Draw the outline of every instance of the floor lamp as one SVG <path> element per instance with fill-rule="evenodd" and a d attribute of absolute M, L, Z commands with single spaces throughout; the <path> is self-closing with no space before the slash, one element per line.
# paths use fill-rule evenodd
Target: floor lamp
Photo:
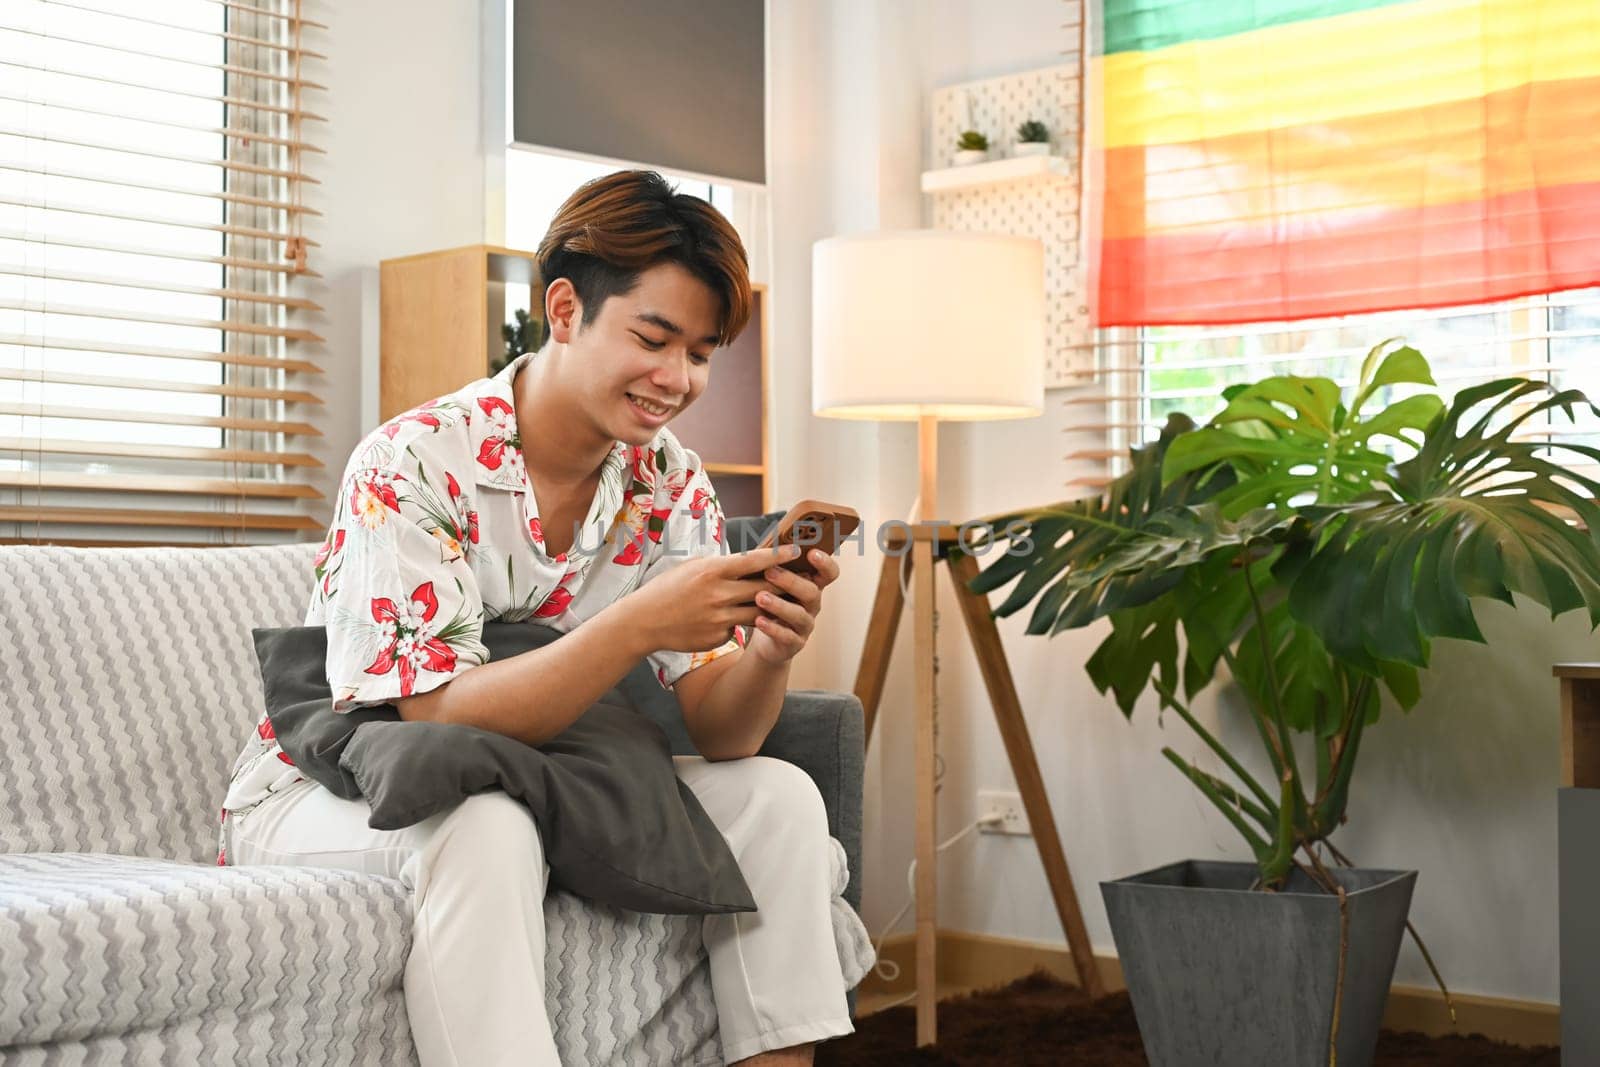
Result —
<path fill-rule="evenodd" d="M 919 504 L 916 523 L 903 533 L 886 535 L 887 549 L 856 682 L 856 694 L 864 705 L 869 746 L 903 604 L 900 575 L 909 550 L 915 624 L 916 972 L 917 1044 L 933 1044 L 937 1035 L 935 755 L 933 726 L 935 565 L 947 563 L 1083 989 L 1098 998 L 1101 986 L 1064 854 L 1009 669 L 987 601 L 966 587 L 978 570 L 972 556 L 949 552 L 960 536 L 955 526 L 937 520 L 937 425 L 940 420 L 992 420 L 1038 416 L 1043 405 L 1044 269 L 1042 244 L 1030 238 L 913 229 L 844 236 L 818 241 L 813 250 L 813 413 L 845 419 L 917 421 L 918 429 Z"/>

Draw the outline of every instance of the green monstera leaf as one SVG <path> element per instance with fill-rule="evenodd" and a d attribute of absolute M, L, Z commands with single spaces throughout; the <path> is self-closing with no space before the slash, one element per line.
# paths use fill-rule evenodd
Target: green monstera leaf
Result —
<path fill-rule="evenodd" d="M 1162 482 L 1161 460 L 1171 443 L 1195 427 L 1185 415 L 1171 417 L 1157 442 L 1130 451 L 1131 469 L 1109 485 L 1102 496 L 986 517 L 988 533 L 974 541 L 974 549 L 986 550 L 1001 539 L 1009 542 L 1006 551 L 975 578 L 971 587 L 984 595 L 1016 579 L 1016 585 L 995 612 L 1006 616 L 1037 600 L 1028 633 L 1053 633 L 1089 622 L 1119 608 L 1137 606 L 1175 587 L 1182 575 L 1153 568 L 1143 580 L 1138 574 L 1105 572 L 1104 581 L 1088 582 L 1086 573 L 1117 553 L 1136 550 L 1146 525 L 1159 516 L 1162 520 L 1231 482 L 1231 475 L 1204 487 L 1199 477 Z"/>
<path fill-rule="evenodd" d="M 1311 502 L 1329 504 L 1359 496 L 1387 472 L 1392 457 L 1376 445 L 1383 440 L 1412 444 L 1444 408 L 1437 395 L 1423 392 L 1392 403 L 1364 418 L 1364 410 L 1381 389 L 1397 385 L 1434 385 L 1428 365 L 1417 349 L 1386 342 L 1372 348 L 1363 363 L 1358 388 L 1348 408 L 1343 404 L 1341 388 L 1330 379 L 1282 376 L 1227 391 L 1228 403 L 1207 427 L 1185 436 L 1165 455 L 1163 475 L 1168 481 L 1224 466 L 1237 474 L 1237 484 L 1217 495 L 1216 502 L 1225 513 L 1237 516 L 1254 508 Z"/>
<path fill-rule="evenodd" d="M 1471 607 L 1476 599 L 1529 597 L 1556 614 L 1581 609 L 1600 627 L 1600 481 L 1583 472 L 1600 466 L 1600 449 L 1545 440 L 1544 423 L 1600 414 L 1581 393 L 1518 378 L 1463 389 L 1448 405 L 1438 396 L 1426 360 L 1415 349 L 1386 342 L 1369 352 L 1356 383 L 1346 390 L 1330 379 L 1282 376 L 1225 391 L 1225 408 L 1205 428 L 1174 415 L 1156 443 L 1130 452 L 1130 467 L 1097 498 L 992 516 L 988 541 L 1008 541 L 1008 551 L 977 575 L 970 588 L 984 595 L 1016 582 L 993 612 L 1006 616 L 1032 604 L 1028 633 L 1049 635 L 1105 619 L 1109 630 L 1086 664 L 1090 679 L 1128 715 L 1150 689 L 1219 756 L 1242 790 L 1166 749 L 1164 754 L 1239 828 L 1257 857 L 1264 885 L 1281 885 L 1295 853 L 1327 838 L 1343 820 L 1363 731 L 1380 716 L 1384 689 L 1402 709 L 1415 705 L 1433 642 L 1442 637 L 1483 641 Z M 1258 782 L 1186 705 L 1225 665 L 1240 689 L 1276 780 Z M 1314 776 L 1298 767 L 1294 735 L 1307 739 L 1315 756 Z"/>
<path fill-rule="evenodd" d="M 1015 580 L 1016 584 L 993 612 L 1002 617 L 1034 604 L 1026 632 L 1051 635 L 1110 616 L 1113 630 L 1088 663 L 1091 678 L 1102 692 L 1113 690 L 1119 706 L 1128 714 L 1156 670 L 1163 690 L 1182 688 L 1191 695 L 1211 680 L 1218 662 L 1251 607 L 1244 575 L 1234 564 L 1248 544 L 1272 540 L 1296 517 L 1262 509 L 1235 521 L 1222 515 L 1210 498 L 1234 485 L 1228 470 L 1206 471 L 1164 481 L 1161 468 L 1167 451 L 1195 431 L 1191 419 L 1173 415 L 1157 442 L 1130 451 L 1130 469 L 1111 483 L 1100 497 L 986 517 L 991 536 L 974 543 L 979 549 L 999 540 L 1009 540 L 1008 551 L 976 576 L 970 588 L 984 595 Z M 1188 631 L 1184 654 L 1180 655 L 1179 626 Z"/>
<path fill-rule="evenodd" d="M 1550 456 L 1570 457 L 1585 465 L 1600 464 L 1600 450 L 1586 446 L 1524 439 L 1528 422 L 1557 410 L 1571 420 L 1581 407 L 1600 417 L 1600 412 L 1581 393 L 1523 379 L 1504 379 L 1462 391 L 1427 431 L 1415 455 L 1395 465 L 1381 488 L 1314 517 L 1315 542 L 1292 584 L 1289 601 L 1296 617 L 1318 632 L 1334 656 L 1368 670 L 1380 659 L 1425 666 L 1430 642 L 1439 637 L 1483 641 L 1470 602 L 1483 596 L 1510 603 L 1518 593 L 1543 605 L 1554 615 L 1585 609 L 1593 625 L 1600 625 L 1600 510 L 1594 502 L 1600 483 Z"/>

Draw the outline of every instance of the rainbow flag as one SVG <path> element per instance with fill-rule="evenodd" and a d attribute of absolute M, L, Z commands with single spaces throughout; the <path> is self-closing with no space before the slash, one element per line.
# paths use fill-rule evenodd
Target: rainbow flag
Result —
<path fill-rule="evenodd" d="M 1099 70 L 1102 198 L 1098 322 L 1105 325 L 1247 322 L 1473 303 L 1600 284 L 1600 0 L 1103 0 Z"/>

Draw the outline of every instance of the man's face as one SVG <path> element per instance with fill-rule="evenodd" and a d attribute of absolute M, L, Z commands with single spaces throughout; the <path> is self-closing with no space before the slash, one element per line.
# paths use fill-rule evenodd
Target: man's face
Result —
<path fill-rule="evenodd" d="M 706 388 L 721 315 L 720 302 L 711 288 L 676 264 L 661 264 L 642 273 L 633 292 L 607 298 L 593 324 L 579 327 L 570 340 L 567 367 L 576 374 L 584 408 L 606 436 L 629 444 L 646 445 L 661 427 L 688 407 Z"/>

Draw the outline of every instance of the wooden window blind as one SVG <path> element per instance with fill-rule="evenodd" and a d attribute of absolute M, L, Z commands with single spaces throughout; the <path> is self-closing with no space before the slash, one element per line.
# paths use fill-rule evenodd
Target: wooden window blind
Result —
<path fill-rule="evenodd" d="M 1326 376 L 1348 386 L 1371 345 L 1399 336 L 1425 354 L 1443 394 L 1496 378 L 1519 376 L 1545 381 L 1559 388 L 1577 388 L 1600 400 L 1600 289 L 1583 289 L 1462 307 L 1244 325 L 1122 328 L 1101 331 L 1099 382 L 1065 400 L 1086 416 L 1067 421 L 1083 446 L 1066 457 L 1080 464 L 1076 485 L 1091 492 L 1124 468 L 1127 447 L 1154 439 L 1169 413 L 1182 411 L 1202 423 L 1222 407 L 1218 394 L 1226 386 L 1279 374 Z M 1530 425 L 1525 437 L 1600 444 L 1600 421 L 1583 411 L 1575 422 L 1559 414 Z M 1555 453 L 1559 462 L 1569 462 L 1570 453 Z"/>
<path fill-rule="evenodd" d="M 157 6 L 135 0 L 8 0 L 0 6 L 0 543 L 117 544 L 186 543 L 231 544 L 300 539 L 323 526 L 314 479 L 321 396 L 316 211 L 305 205 L 318 155 L 317 70 L 327 57 L 305 43 L 326 26 L 305 18 L 305 0 L 184 0 Z"/>

